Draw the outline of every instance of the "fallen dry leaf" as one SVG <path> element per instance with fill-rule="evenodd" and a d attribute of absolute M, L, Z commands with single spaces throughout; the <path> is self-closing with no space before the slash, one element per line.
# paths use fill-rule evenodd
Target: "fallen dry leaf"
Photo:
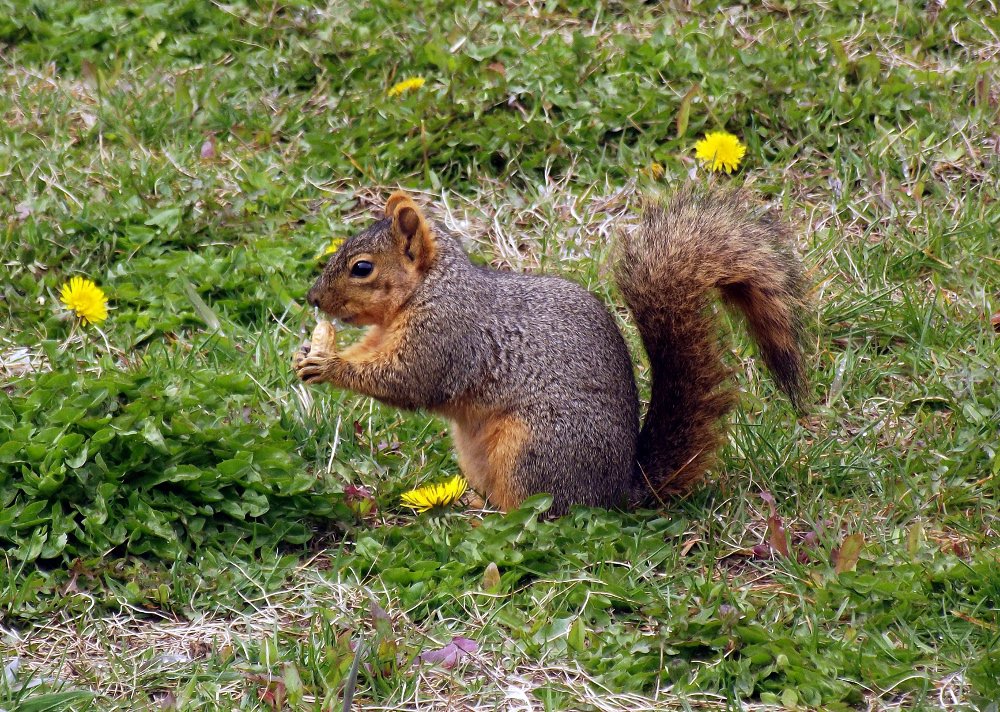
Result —
<path fill-rule="evenodd" d="M 855 570 L 859 558 L 864 546 L 864 535 L 861 533 L 855 533 L 846 537 L 840 547 L 834 549 L 832 553 L 832 558 L 836 574 Z"/>
<path fill-rule="evenodd" d="M 216 154 L 216 147 L 215 138 L 213 135 L 209 135 L 202 145 L 200 151 L 200 157 L 204 160 L 210 160 L 214 158 Z"/>
<path fill-rule="evenodd" d="M 680 553 L 681 556 L 686 556 L 694 546 L 702 540 L 698 537 L 693 537 L 683 543 Z"/>
<path fill-rule="evenodd" d="M 780 517 L 775 514 L 769 517 L 767 521 L 769 537 L 769 545 L 778 553 L 785 557 L 789 557 L 788 537 Z"/>
<path fill-rule="evenodd" d="M 768 542 L 772 549 L 786 558 L 790 556 L 787 533 L 783 525 L 782 520 L 778 514 L 775 499 L 771 493 L 766 491 L 760 493 L 760 497 L 769 505 L 770 514 L 767 520 L 768 534 Z"/>
<path fill-rule="evenodd" d="M 478 644 L 474 641 L 463 637 L 455 636 L 451 642 L 439 649 L 427 651 L 418 656 L 418 661 L 434 664 L 438 664 L 445 669 L 451 669 L 463 658 L 478 650 Z"/>
<path fill-rule="evenodd" d="M 494 562 L 490 562 L 485 569 L 482 582 L 482 587 L 484 591 L 491 592 L 496 590 L 500 584 L 500 574 L 497 566 Z"/>

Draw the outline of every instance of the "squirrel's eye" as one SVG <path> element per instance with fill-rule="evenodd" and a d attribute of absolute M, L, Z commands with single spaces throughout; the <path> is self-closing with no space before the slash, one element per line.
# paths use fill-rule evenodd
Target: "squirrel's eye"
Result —
<path fill-rule="evenodd" d="M 367 277 L 373 272 L 374 266 L 370 261 L 360 260 L 351 267 L 350 275 L 356 277 Z"/>

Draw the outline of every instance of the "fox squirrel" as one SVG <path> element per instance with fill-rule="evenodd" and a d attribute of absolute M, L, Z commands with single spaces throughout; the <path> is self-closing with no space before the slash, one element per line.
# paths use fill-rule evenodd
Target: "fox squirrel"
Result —
<path fill-rule="evenodd" d="M 720 356 L 717 320 L 708 307 L 716 289 L 725 304 L 741 311 L 769 369 L 795 406 L 801 406 L 806 392 L 802 351 L 804 278 L 786 230 L 770 216 L 754 212 L 740 193 L 701 193 L 687 189 L 666 204 L 646 206 L 639 229 L 620 237 L 615 266 L 617 283 L 636 322 L 652 367 L 651 401 L 640 429 L 639 400 L 629 351 L 611 315 L 599 300 L 575 283 L 556 277 L 501 272 L 473 265 L 454 236 L 431 225 L 409 195 L 398 191 L 388 198 L 383 219 L 341 244 L 306 297 L 309 303 L 347 324 L 370 326 L 362 341 L 339 352 L 327 333 L 324 344 L 304 345 L 293 358 L 296 375 L 307 383 L 329 382 L 404 409 L 425 409 L 450 419 L 459 463 L 471 486 L 492 504 L 507 512 L 533 493 L 548 492 L 553 496 L 552 514 L 564 514 L 574 504 L 612 508 L 650 506 L 688 490 L 712 463 L 724 434 L 723 418 L 736 401 Z"/>

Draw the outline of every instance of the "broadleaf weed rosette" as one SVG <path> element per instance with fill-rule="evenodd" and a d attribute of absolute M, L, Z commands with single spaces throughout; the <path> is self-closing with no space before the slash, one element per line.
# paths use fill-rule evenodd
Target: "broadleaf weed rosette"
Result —
<path fill-rule="evenodd" d="M 96 324 L 103 322 L 108 317 L 107 306 L 107 299 L 102 289 L 92 281 L 78 276 L 73 278 L 62 286 L 60 294 L 60 301 L 79 318 L 85 323 Z"/>
<path fill-rule="evenodd" d="M 466 491 L 468 486 L 467 480 L 460 476 L 456 476 L 446 481 L 429 485 L 405 492 L 401 496 L 401 501 L 403 505 L 411 508 L 420 513 L 426 512 L 432 509 L 445 507 L 457 502 Z"/>
<path fill-rule="evenodd" d="M 746 152 L 746 146 L 735 136 L 724 131 L 706 133 L 705 138 L 695 144 L 696 158 L 705 164 L 712 172 L 723 171 L 730 175 L 739 165 Z"/>

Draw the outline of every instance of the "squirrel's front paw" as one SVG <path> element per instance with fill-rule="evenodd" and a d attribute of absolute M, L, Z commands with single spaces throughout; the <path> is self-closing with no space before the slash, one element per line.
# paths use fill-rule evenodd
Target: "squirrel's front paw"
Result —
<path fill-rule="evenodd" d="M 293 356 L 293 364 L 292 362 L 293 369 L 297 371 L 301 362 L 311 353 L 312 349 L 311 343 L 306 341 Z"/>
<path fill-rule="evenodd" d="M 326 321 L 320 321 L 316 326 L 313 332 L 311 341 L 303 344 L 293 357 L 293 368 L 298 378 L 307 383 L 318 383 L 329 379 L 324 376 L 330 369 L 336 349 L 335 340 L 335 331 L 332 324 Z"/>
<path fill-rule="evenodd" d="M 295 355 L 293 359 L 293 369 L 297 377 L 304 382 L 310 384 L 320 383 L 328 380 L 327 375 L 331 369 L 335 356 L 310 350 L 308 345 L 304 345 Z"/>

